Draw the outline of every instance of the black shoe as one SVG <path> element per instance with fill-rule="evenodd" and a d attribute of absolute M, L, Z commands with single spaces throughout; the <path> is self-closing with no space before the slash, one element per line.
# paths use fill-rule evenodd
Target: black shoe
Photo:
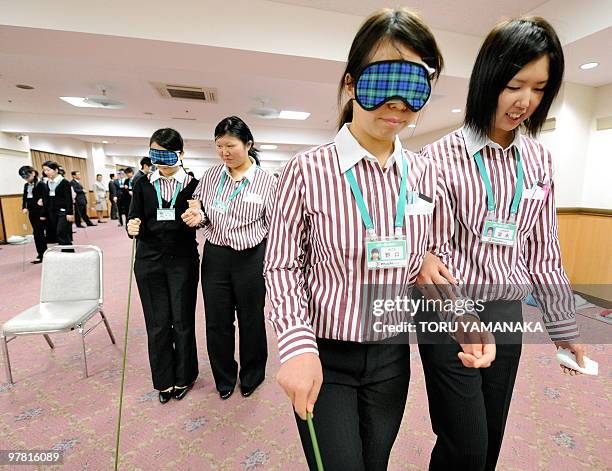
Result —
<path fill-rule="evenodd" d="M 159 402 L 163 404 L 167 403 L 171 399 L 173 394 L 173 390 L 169 390 L 171 391 L 159 391 Z"/>
<path fill-rule="evenodd" d="M 118 227 L 123 227 L 123 225 L 124 224 L 120 223 L 119 222 Z"/>
<path fill-rule="evenodd" d="M 176 400 L 180 400 L 184 398 L 192 387 L 193 387 L 194 383 L 193 382 L 186 387 L 180 388 L 182 387 L 175 387 L 173 391 L 173 396 Z"/>
<path fill-rule="evenodd" d="M 240 387 L 242 396 L 245 397 L 249 397 L 258 387 L 264 381 L 262 380 L 254 386 L 250 387 L 246 387 L 242 385 Z"/>
<path fill-rule="evenodd" d="M 36 259 L 30 262 L 32 264 L 38 264 L 42 263 L 42 260 L 40 259 Z"/>
<path fill-rule="evenodd" d="M 233 386 L 230 390 L 220 391 L 219 392 L 220 398 L 223 400 L 227 400 L 232 395 L 234 391 L 234 387 Z"/>

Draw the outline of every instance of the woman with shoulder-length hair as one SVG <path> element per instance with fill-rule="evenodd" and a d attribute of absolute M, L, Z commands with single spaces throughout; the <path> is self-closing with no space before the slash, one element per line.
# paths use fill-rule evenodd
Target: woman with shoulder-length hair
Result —
<path fill-rule="evenodd" d="M 563 50 L 554 29 L 541 17 L 506 20 L 491 30 L 480 49 L 470 79 L 464 126 L 425 148 L 421 154 L 438 162 L 449 203 L 448 207 L 436 207 L 430 244 L 433 254 L 426 257 L 419 274 L 420 284 L 442 284 L 459 281 L 472 295 L 486 301 L 480 319 L 487 322 L 522 322 L 522 300 L 532 288 L 544 316 L 544 323 L 550 337 L 557 347 L 566 347 L 574 353 L 579 364 L 583 366 L 585 347 L 576 342 L 578 337 L 573 297 L 561 262 L 554 197 L 552 155 L 534 138 L 540 131 L 562 82 L 564 67 Z M 499 455 L 521 354 L 521 335 L 519 331 L 508 335 L 496 334 L 497 356 L 491 367 L 484 370 L 466 370 L 457 360 L 457 343 L 419 345 L 426 381 L 432 426 L 437 438 L 431 457 L 430 470 L 460 469 L 464 471 L 494 470 Z M 573 374 L 577 372 L 563 367 L 564 373 Z"/>

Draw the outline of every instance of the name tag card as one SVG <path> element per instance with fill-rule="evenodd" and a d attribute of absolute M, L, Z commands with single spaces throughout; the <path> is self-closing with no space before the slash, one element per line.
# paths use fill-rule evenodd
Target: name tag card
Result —
<path fill-rule="evenodd" d="M 483 231 L 481 235 L 481 241 L 487 243 L 509 246 L 513 246 L 515 242 L 517 227 L 515 222 L 502 222 L 491 220 L 485 220 Z"/>
<path fill-rule="evenodd" d="M 393 268 L 405 268 L 407 265 L 407 242 L 405 238 L 389 238 L 385 239 L 381 238 L 366 241 L 367 263 L 368 270 L 375 270 Z"/>
<path fill-rule="evenodd" d="M 176 217 L 175 210 L 174 208 L 170 209 L 166 209 L 158 208 L 157 211 L 157 221 L 175 221 Z"/>

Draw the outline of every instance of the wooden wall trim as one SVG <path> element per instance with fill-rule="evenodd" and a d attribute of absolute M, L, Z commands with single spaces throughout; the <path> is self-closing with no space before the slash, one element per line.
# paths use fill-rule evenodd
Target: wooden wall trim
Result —
<path fill-rule="evenodd" d="M 570 207 L 565 207 L 563 208 L 557 208 L 557 214 L 565 214 L 586 215 L 612 217 L 612 209 L 594 208 Z"/>

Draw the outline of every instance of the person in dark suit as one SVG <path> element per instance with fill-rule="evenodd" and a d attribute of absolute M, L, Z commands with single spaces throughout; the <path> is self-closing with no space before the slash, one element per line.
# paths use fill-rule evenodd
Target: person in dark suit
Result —
<path fill-rule="evenodd" d="M 128 167 L 124 169 L 125 178 L 121 180 L 119 185 L 120 189 L 120 192 L 118 196 L 119 222 L 119 226 L 123 225 L 123 216 L 125 216 L 127 223 L 127 218 L 132 198 L 133 188 L 133 179 L 134 173 L 132 167 Z"/>
<path fill-rule="evenodd" d="M 154 171 L 154 167 L 151 161 L 151 158 L 147 156 L 142 158 L 140 162 L 141 169 L 134 175 L 133 181 L 133 185 L 142 177 L 148 175 Z"/>
<path fill-rule="evenodd" d="M 44 221 L 40 221 L 43 214 L 43 200 L 45 192 L 44 183 L 38 179 L 38 172 L 30 166 L 22 166 L 19 170 L 19 174 L 25 181 L 23 194 L 22 211 L 28 215 L 33 231 L 33 235 L 38 257 L 30 263 L 37 264 L 42 262 L 43 255 L 47 248 L 47 243 L 45 237 L 45 226 Z"/>
<path fill-rule="evenodd" d="M 118 190 L 116 182 L 116 177 L 114 173 L 110 173 L 109 178 L 110 180 L 108 186 L 109 196 L 111 204 L 110 216 L 111 220 L 117 220 L 118 218 L 117 198 L 118 194 Z"/>
<path fill-rule="evenodd" d="M 53 161 L 47 161 L 43 163 L 43 171 L 48 179 L 46 184 L 47 188 L 43 198 L 43 207 L 44 217 L 47 221 L 47 225 L 54 228 L 57 238 L 57 242 L 61 245 L 72 245 L 72 230 L 71 226 L 74 221 L 74 216 L 71 184 L 59 173 L 60 169 L 59 165 Z"/>
<path fill-rule="evenodd" d="M 181 165 L 183 154 L 183 141 L 179 133 L 172 129 L 160 129 L 153 134 L 150 141 L 150 154 L 159 169 L 149 175 L 140 178 L 134 186 L 127 224 L 128 236 L 137 238 L 134 271 L 142 304 L 148 339 L 148 349 L 153 385 L 159 392 L 159 400 L 163 405 L 173 397 L 177 400 L 182 399 L 192 387 L 198 375 L 198 366 L 195 327 L 195 314 L 199 273 L 199 258 L 195 228 L 189 228 L 179 217 L 187 208 L 199 180 L 188 176 Z"/>
<path fill-rule="evenodd" d="M 82 228 L 81 219 L 85 222 L 87 226 L 96 226 L 90 219 L 87 213 L 87 199 L 85 191 L 80 181 L 81 179 L 80 171 L 72 171 L 71 173 L 72 179 L 70 183 L 75 194 L 75 216 L 76 226 Z"/>

